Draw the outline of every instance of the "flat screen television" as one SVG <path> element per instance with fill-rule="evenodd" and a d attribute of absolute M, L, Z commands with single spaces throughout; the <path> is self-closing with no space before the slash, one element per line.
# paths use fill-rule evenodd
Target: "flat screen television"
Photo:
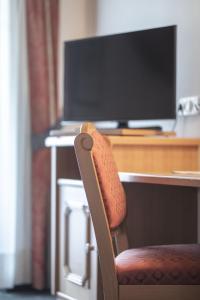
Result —
<path fill-rule="evenodd" d="M 155 120 L 174 119 L 176 116 L 176 26 L 170 26 L 166 27 L 156 28 L 131 32 L 70 41 L 65 42 L 64 57 L 64 121 L 112 121 L 125 122 L 129 120 Z"/>

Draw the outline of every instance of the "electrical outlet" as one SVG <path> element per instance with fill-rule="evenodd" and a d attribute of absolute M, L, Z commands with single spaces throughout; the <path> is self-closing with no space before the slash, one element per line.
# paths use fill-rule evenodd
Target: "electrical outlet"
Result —
<path fill-rule="evenodd" d="M 178 114 L 181 115 L 186 116 L 199 114 L 200 112 L 200 97 L 198 96 L 190 96 L 192 97 L 188 97 L 180 98 L 178 101 Z"/>

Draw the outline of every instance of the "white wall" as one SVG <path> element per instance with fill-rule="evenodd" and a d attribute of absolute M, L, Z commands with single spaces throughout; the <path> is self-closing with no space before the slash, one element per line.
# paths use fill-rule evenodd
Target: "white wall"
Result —
<path fill-rule="evenodd" d="M 199 15 L 200 9 L 200 0 L 60 0 L 60 30 L 59 43 L 60 47 L 59 52 L 59 96 L 61 105 L 63 100 L 63 41 L 90 36 L 124 32 L 148 28 L 177 24 L 178 25 L 177 50 L 177 100 L 181 97 L 193 95 L 200 95 L 200 19 Z M 179 135 L 190 136 L 200 136 L 200 115 L 185 118 L 179 117 L 176 128 Z M 164 128 L 168 130 L 172 128 L 173 124 L 168 122 L 163 122 Z"/>
<path fill-rule="evenodd" d="M 60 18 L 59 31 L 59 94 L 60 106 L 62 106 L 63 100 L 63 68 L 64 64 L 63 57 L 63 51 L 64 41 L 93 36 L 96 34 L 96 22 L 97 18 L 96 13 L 96 0 L 60 0 L 59 14 Z"/>
<path fill-rule="evenodd" d="M 98 0 L 97 9 L 97 35 L 100 35 L 130 31 L 148 28 L 177 24 L 178 25 L 177 38 L 177 99 L 184 96 L 196 95 L 200 95 L 200 0 Z M 198 116 L 188 117 L 183 119 L 179 117 L 177 125 L 177 131 L 179 135 L 190 136 L 200 136 L 200 115 Z"/>

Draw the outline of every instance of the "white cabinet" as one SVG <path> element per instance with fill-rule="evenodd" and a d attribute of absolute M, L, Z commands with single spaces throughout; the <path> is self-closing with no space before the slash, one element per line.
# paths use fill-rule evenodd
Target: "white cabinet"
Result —
<path fill-rule="evenodd" d="M 66 299 L 89 300 L 94 300 L 99 299 L 97 295 L 98 293 L 97 287 L 98 277 L 98 260 L 96 242 L 85 193 L 81 180 L 58 179 L 59 191 L 59 222 L 58 231 L 59 229 L 58 237 L 58 252 L 59 256 L 58 267 L 59 278 L 57 295 L 62 298 Z"/>

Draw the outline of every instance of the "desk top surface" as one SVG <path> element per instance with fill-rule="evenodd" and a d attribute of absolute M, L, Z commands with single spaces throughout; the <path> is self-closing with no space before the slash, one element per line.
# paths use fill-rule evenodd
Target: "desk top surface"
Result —
<path fill-rule="evenodd" d="M 109 139 L 112 145 L 163 145 L 170 146 L 168 145 L 175 146 L 200 146 L 200 138 L 187 138 L 173 137 L 151 136 L 140 137 L 136 136 L 107 136 Z M 75 136 L 51 136 L 46 138 L 45 143 L 46 147 L 52 147 L 73 146 L 74 142 Z"/>
<path fill-rule="evenodd" d="M 200 187 L 200 172 L 196 171 L 198 172 L 188 172 L 188 175 L 185 171 L 185 174 L 181 173 L 180 174 L 170 173 L 166 174 L 162 173 L 158 174 L 158 173 L 153 174 L 143 173 L 135 173 L 119 172 L 119 176 L 121 181 L 123 182 L 136 183 L 140 183 L 168 185 L 182 186 L 193 187 Z"/>
<path fill-rule="evenodd" d="M 125 183 L 142 183 L 149 184 L 170 185 L 179 186 L 194 187 L 199 188 L 200 186 L 200 175 L 192 175 L 188 176 L 186 175 L 168 174 L 159 174 L 135 173 L 119 172 L 119 176 L 121 181 Z M 66 184 L 71 185 L 82 186 L 82 181 L 78 180 L 62 178 L 58 180 L 59 185 L 64 185 Z"/>

